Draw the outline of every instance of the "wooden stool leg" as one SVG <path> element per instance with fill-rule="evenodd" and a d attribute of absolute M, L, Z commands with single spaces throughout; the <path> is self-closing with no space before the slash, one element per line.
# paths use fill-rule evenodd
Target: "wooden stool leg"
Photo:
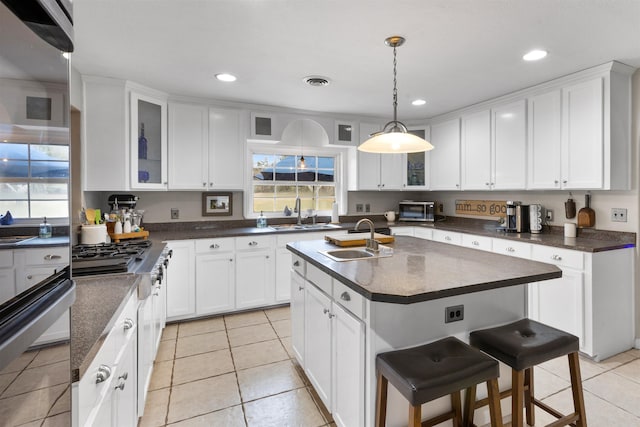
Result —
<path fill-rule="evenodd" d="M 586 416 L 580 369 L 578 352 L 575 352 L 568 355 L 573 398 L 574 402 L 574 409 L 579 418 L 576 422 L 576 427 L 587 427 Z"/>
<path fill-rule="evenodd" d="M 466 389 L 464 406 L 463 419 L 463 426 L 468 427 L 473 425 L 474 413 L 475 409 L 476 393 L 476 387 L 475 385 Z"/>
<path fill-rule="evenodd" d="M 386 423 L 386 415 L 388 382 L 387 378 L 383 376 L 379 371 L 377 374 L 377 387 L 376 410 L 376 418 L 375 423 L 376 427 L 385 427 Z"/>
<path fill-rule="evenodd" d="M 534 400 L 535 397 L 534 392 L 534 368 L 530 367 L 525 370 L 524 385 L 525 390 L 524 395 L 524 401 L 526 412 L 526 420 L 528 425 L 533 426 L 535 425 L 535 421 Z"/>
<path fill-rule="evenodd" d="M 523 409 L 524 405 L 523 398 L 524 376 L 524 370 L 520 371 L 512 370 L 512 427 L 523 427 Z"/>
<path fill-rule="evenodd" d="M 497 379 L 492 379 L 487 381 L 487 385 L 489 404 L 491 427 L 503 427 L 502 419 L 501 404 L 500 394 Z"/>
<path fill-rule="evenodd" d="M 457 392 L 451 394 L 451 400 L 452 410 L 453 414 L 452 421 L 454 427 L 462 427 L 462 411 L 461 398 L 460 391 L 455 391 Z"/>
<path fill-rule="evenodd" d="M 421 405 L 415 405 L 417 406 L 410 405 L 409 412 L 409 422 L 408 426 L 411 427 L 421 427 Z"/>

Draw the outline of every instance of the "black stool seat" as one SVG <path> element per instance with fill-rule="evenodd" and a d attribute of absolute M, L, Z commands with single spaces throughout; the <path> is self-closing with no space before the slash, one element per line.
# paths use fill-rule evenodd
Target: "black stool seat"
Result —
<path fill-rule="evenodd" d="M 454 337 L 449 337 L 432 343 L 416 347 L 378 354 L 376 360 L 377 370 L 388 379 L 405 398 L 414 406 L 420 405 L 432 400 L 498 377 L 499 373 L 499 366 L 496 361 Z"/>
<path fill-rule="evenodd" d="M 510 324 L 485 330 L 474 331 L 470 333 L 470 344 L 487 353 L 518 371 L 534 366 L 552 359 L 579 351 L 579 341 L 577 337 L 568 333 L 529 319 L 523 319 Z"/>

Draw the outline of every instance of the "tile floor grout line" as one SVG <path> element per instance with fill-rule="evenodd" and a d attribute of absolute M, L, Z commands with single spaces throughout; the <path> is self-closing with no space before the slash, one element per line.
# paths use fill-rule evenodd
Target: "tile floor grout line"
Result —
<path fill-rule="evenodd" d="M 232 349 L 229 337 L 229 330 L 227 326 L 226 316 L 223 316 L 223 323 L 225 327 L 225 333 L 227 340 L 230 355 L 232 364 L 234 371 L 233 371 L 236 381 L 236 385 L 237 385 L 240 403 L 239 402 L 242 412 L 245 426 L 248 426 L 248 422 L 247 417 L 244 406 L 242 395 L 242 391 L 239 382 L 235 360 Z"/>
<path fill-rule="evenodd" d="M 172 364 L 171 376 L 170 380 L 169 393 L 167 401 L 167 407 L 166 407 L 164 423 L 165 426 L 169 424 L 168 418 L 171 399 L 173 388 L 173 381 L 175 370 L 175 359 L 176 361 L 175 355 L 177 350 L 177 346 L 179 334 L 180 327 L 179 325 L 176 334 L 176 340 L 175 340 Z M 155 366 L 155 361 L 154 364 Z"/>

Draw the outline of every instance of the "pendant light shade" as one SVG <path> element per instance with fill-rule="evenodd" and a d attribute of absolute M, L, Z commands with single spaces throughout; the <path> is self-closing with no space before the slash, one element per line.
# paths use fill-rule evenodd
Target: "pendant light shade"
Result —
<path fill-rule="evenodd" d="M 385 44 L 393 48 L 394 61 L 393 62 L 393 74 L 394 78 L 393 87 L 393 120 L 387 123 L 384 127 L 382 131 L 372 134 L 370 138 L 357 147 L 359 151 L 374 153 L 408 153 L 429 151 L 434 148 L 429 142 L 419 137 L 408 132 L 407 127 L 401 122 L 397 120 L 397 93 L 396 48 L 402 45 L 406 40 L 400 36 L 393 36 L 385 39 Z"/>

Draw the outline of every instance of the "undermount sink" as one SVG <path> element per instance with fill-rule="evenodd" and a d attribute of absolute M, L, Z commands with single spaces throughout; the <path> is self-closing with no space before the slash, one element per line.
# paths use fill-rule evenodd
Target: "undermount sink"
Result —
<path fill-rule="evenodd" d="M 341 227 L 338 225 L 326 223 L 320 224 L 304 224 L 300 225 L 294 224 L 284 224 L 272 225 L 268 227 L 272 229 L 278 231 L 283 231 L 306 230 L 312 230 L 316 229 L 320 230 L 325 229 L 335 229 Z"/>
<path fill-rule="evenodd" d="M 33 239 L 36 237 L 34 236 L 0 236 L 0 244 L 14 244 Z"/>
<path fill-rule="evenodd" d="M 392 256 L 393 252 L 391 248 L 383 246 L 380 246 L 380 252 L 372 252 L 363 247 L 359 247 L 355 248 L 351 247 L 322 251 L 318 252 L 336 261 L 348 261 L 370 259 L 386 257 Z"/>

